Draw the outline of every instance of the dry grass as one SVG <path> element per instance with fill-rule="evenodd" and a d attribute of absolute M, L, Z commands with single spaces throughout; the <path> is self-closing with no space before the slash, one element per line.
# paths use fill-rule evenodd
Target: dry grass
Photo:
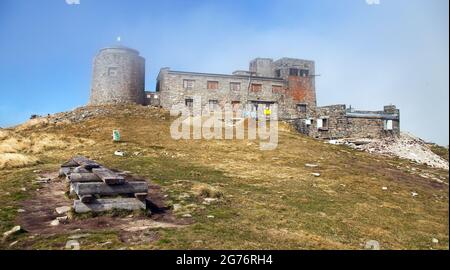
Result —
<path fill-rule="evenodd" d="M 221 191 L 216 187 L 203 183 L 194 183 L 192 189 L 192 190 L 195 195 L 199 197 L 218 198 L 222 198 L 223 196 L 223 192 Z"/>
<path fill-rule="evenodd" d="M 80 145 L 84 145 L 88 146 L 96 143 L 92 140 L 84 139 L 83 138 L 79 139 L 73 137 L 53 134 L 49 133 L 31 133 L 27 134 L 23 133 L 17 130 L 11 131 L 1 130 L 0 137 L 0 153 L 1 157 L 0 164 L 0 169 L 13 168 L 36 164 L 37 160 L 39 159 L 39 155 L 48 154 L 53 150 L 75 149 L 80 147 Z"/>
<path fill-rule="evenodd" d="M 0 169 L 10 168 L 14 168 L 23 167 L 36 164 L 38 160 L 35 157 L 23 154 L 17 153 L 0 153 Z"/>
<path fill-rule="evenodd" d="M 49 120 L 47 118 L 43 117 L 39 118 L 31 119 L 24 123 L 16 127 L 15 130 L 19 132 L 31 129 L 35 129 L 44 127 L 48 125 L 49 124 Z"/>
<path fill-rule="evenodd" d="M 279 145 L 275 151 L 259 151 L 259 142 L 246 140 L 174 140 L 170 137 L 169 128 L 172 120 L 167 112 L 143 107 L 119 107 L 113 116 L 102 116 L 80 123 L 68 125 L 47 125 L 39 129 L 21 131 L 20 136 L 33 138 L 32 134 L 52 134 L 63 141 L 72 140 L 67 138 L 82 138 L 96 144 L 74 143 L 71 147 L 43 150 L 38 155 L 44 162 L 35 168 L 57 168 L 60 163 L 76 154 L 86 155 L 106 165 L 141 175 L 162 186 L 167 195 L 167 204 L 180 204 L 192 214 L 195 224 L 181 229 L 155 229 L 159 236 L 160 241 L 137 246 L 128 243 L 130 248 L 168 249 L 197 248 L 224 249 L 361 249 L 366 241 L 373 239 L 379 241 L 383 249 L 448 249 L 448 171 L 426 167 L 405 160 L 374 156 L 342 146 L 328 144 L 299 135 L 288 126 L 280 123 Z M 0 187 L 4 187 L 4 191 L 13 187 L 6 187 L 1 183 L 23 181 L 22 172 L 7 171 L 0 171 Z M 54 248 L 52 241 L 59 241 L 58 235 L 50 239 L 35 238 L 35 242 L 40 247 Z M 112 129 L 119 129 L 124 140 L 120 143 L 112 143 L 111 138 Z M 220 197 L 219 203 L 205 206 L 201 202 L 203 197 Z M 131 153 L 138 152 L 141 154 L 122 157 L 113 156 L 114 151 L 119 149 Z M 306 162 L 320 165 L 315 168 L 305 167 Z M 433 244 L 431 238 L 439 238 L 439 244 Z M 183 196 L 188 192 L 193 192 L 196 196 Z M 89 248 L 96 248 L 95 243 L 89 243 Z M 313 177 L 314 172 L 320 173 L 321 177 Z M 420 195 L 412 197 L 412 191 Z M 4 222 L 12 222 L 9 216 Z"/>

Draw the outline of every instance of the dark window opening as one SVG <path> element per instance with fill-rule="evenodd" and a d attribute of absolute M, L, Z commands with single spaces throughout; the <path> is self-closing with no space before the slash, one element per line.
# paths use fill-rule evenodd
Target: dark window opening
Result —
<path fill-rule="evenodd" d="M 279 69 L 275 70 L 275 76 L 279 78 L 280 76 L 281 78 L 281 71 L 282 70 Z"/>
<path fill-rule="evenodd" d="M 298 112 L 302 113 L 306 113 L 307 111 L 307 104 L 298 104 L 297 106 Z"/>
<path fill-rule="evenodd" d="M 118 74 L 118 68 L 116 67 L 112 67 L 108 68 L 108 76 L 112 77 L 116 77 Z"/>
<path fill-rule="evenodd" d="M 300 72 L 300 76 L 303 77 L 308 77 L 309 75 L 309 70 L 305 69 L 301 69 Z"/>
<path fill-rule="evenodd" d="M 213 111 L 218 109 L 218 100 L 209 100 L 209 108 L 212 112 Z"/>
<path fill-rule="evenodd" d="M 185 99 L 185 105 L 190 109 L 194 108 L 193 107 L 193 99 Z"/>
<path fill-rule="evenodd" d="M 317 120 L 317 126 L 319 130 L 326 131 L 328 130 L 328 119 L 326 118 L 322 118 Z"/>
<path fill-rule="evenodd" d="M 299 69 L 295 68 L 290 68 L 289 71 L 289 75 L 292 76 L 299 76 Z"/>

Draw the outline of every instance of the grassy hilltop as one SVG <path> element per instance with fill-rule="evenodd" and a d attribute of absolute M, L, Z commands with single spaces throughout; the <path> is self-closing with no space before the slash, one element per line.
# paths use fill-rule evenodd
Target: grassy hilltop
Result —
<path fill-rule="evenodd" d="M 2 249 L 62 249 L 71 237 L 78 239 L 82 249 L 362 249 L 368 240 L 378 240 L 382 249 L 448 249 L 449 204 L 448 171 L 431 168 L 405 160 L 368 154 L 340 145 L 333 145 L 298 134 L 288 126 L 280 123 L 279 144 L 277 149 L 272 151 L 259 151 L 259 141 L 239 140 L 172 140 L 169 130 L 172 119 L 166 111 L 154 108 L 131 106 L 82 108 L 72 113 L 63 113 L 47 118 L 38 118 L 12 129 L 0 130 L 0 233 L 6 232 L 17 224 L 28 230 L 4 239 L 0 244 Z M 143 213 L 113 213 L 83 216 L 70 215 L 68 223 L 53 227 L 48 226 L 55 205 L 70 204 L 71 200 L 64 194 L 64 180 L 45 184 L 34 182 L 40 176 L 57 172 L 61 163 L 78 154 L 84 155 L 109 167 L 131 172 L 149 180 L 163 210 L 147 218 Z M 113 129 L 120 129 L 123 141 L 119 143 L 112 143 L 111 136 Z M 114 156 L 116 149 L 127 152 L 125 157 Z M 319 167 L 309 167 L 304 164 L 315 164 Z M 311 173 L 320 173 L 319 178 Z"/>

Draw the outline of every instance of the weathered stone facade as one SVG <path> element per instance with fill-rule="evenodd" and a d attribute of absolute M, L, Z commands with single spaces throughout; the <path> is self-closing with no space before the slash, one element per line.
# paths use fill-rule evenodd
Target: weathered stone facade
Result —
<path fill-rule="evenodd" d="M 275 62 L 271 59 L 263 58 L 257 58 L 250 63 L 249 71 L 235 71 L 232 75 L 174 71 L 167 68 L 161 69 L 157 79 L 157 92 L 160 98 L 160 106 L 169 109 L 176 104 L 186 104 L 192 100 L 194 96 L 200 96 L 202 100 L 202 106 L 218 106 L 222 107 L 229 103 L 235 108 L 245 109 L 248 105 L 255 110 L 260 106 L 270 107 L 273 103 L 278 105 L 278 118 L 283 119 L 298 119 L 299 106 L 315 108 L 316 104 L 314 81 L 314 62 L 305 60 L 284 58 Z"/>
<path fill-rule="evenodd" d="M 139 52 L 133 49 L 120 46 L 110 47 L 100 50 L 99 54 L 95 57 L 93 65 L 93 74 L 91 94 L 89 103 L 93 105 L 113 103 L 131 103 L 144 104 L 145 72 L 145 59 L 139 55 Z"/>
<path fill-rule="evenodd" d="M 174 105 L 182 105 L 193 106 L 194 97 L 201 97 L 201 107 L 208 107 L 213 110 L 229 104 L 233 109 L 243 111 L 243 118 L 250 112 L 255 112 L 260 106 L 271 108 L 275 103 L 278 107 L 277 118 L 294 123 L 298 131 L 312 137 L 326 139 L 352 137 L 377 138 L 387 136 L 394 136 L 400 134 L 400 121 L 399 110 L 393 105 L 385 106 L 383 111 L 356 111 L 343 105 L 337 105 L 317 107 L 315 84 L 315 65 L 314 61 L 290 58 L 284 58 L 274 61 L 269 58 L 257 58 L 251 61 L 248 71 L 239 70 L 229 74 L 220 74 L 174 71 L 167 68 L 162 68 L 157 78 L 156 92 L 145 92 L 145 59 L 140 56 L 138 51 L 124 47 L 119 46 L 102 49 L 94 60 L 93 79 L 90 104 L 121 103 L 134 103 L 146 105 L 159 106 L 170 110 Z"/>
<path fill-rule="evenodd" d="M 379 138 L 389 136 L 397 136 L 400 132 L 400 119 L 399 110 L 393 105 L 385 106 L 383 111 L 357 111 L 350 108 L 347 109 L 345 105 L 333 105 L 331 106 L 317 107 L 316 110 L 311 111 L 294 121 L 296 128 L 302 133 L 312 137 L 324 139 L 352 138 Z"/>

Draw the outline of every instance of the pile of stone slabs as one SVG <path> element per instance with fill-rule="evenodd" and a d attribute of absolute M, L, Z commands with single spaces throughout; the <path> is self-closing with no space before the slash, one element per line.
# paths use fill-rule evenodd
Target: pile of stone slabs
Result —
<path fill-rule="evenodd" d="M 88 159 L 82 156 L 76 156 L 62 165 L 60 171 L 60 176 L 65 176 L 70 185 L 70 193 L 78 196 L 78 200 L 74 200 L 73 208 L 76 213 L 97 212 L 109 211 L 114 209 L 127 210 L 131 210 L 146 209 L 146 199 L 148 192 L 148 182 L 140 180 L 125 179 L 124 174 L 115 172 L 94 161 Z"/>

